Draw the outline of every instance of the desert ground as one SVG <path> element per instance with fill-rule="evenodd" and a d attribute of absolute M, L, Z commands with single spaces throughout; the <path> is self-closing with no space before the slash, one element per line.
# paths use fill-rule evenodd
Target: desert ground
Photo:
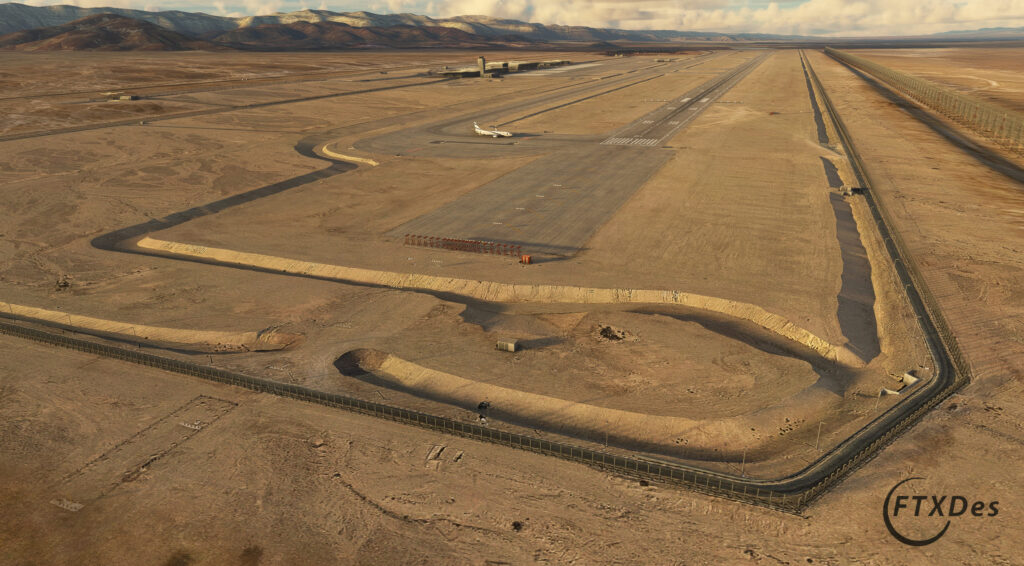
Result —
<path fill-rule="evenodd" d="M 797 473 L 933 379 L 936 365 L 862 195 L 841 195 L 856 179 L 797 50 L 735 50 L 618 58 L 592 54 L 486 52 L 487 60 L 574 58 L 575 65 L 488 79 L 446 79 L 428 71 L 472 62 L 478 53 L 213 54 L 169 55 L 4 55 L 0 130 L 0 309 L 19 324 L 474 423 L 485 399 L 488 427 L 742 476 L 771 479 Z M 807 55 L 875 181 L 872 194 L 886 205 L 971 365 L 973 381 L 795 516 L 547 457 L 0 335 L 0 470 L 0 561 L 13 564 L 562 563 L 1016 563 L 1021 551 L 1018 459 L 1024 455 L 1018 376 L 1024 367 L 1023 278 L 1024 160 L 1002 154 L 998 170 L 980 149 L 965 150 L 919 117 L 923 111 L 868 83 L 818 51 Z M 894 541 L 881 521 L 882 500 L 896 482 L 919 475 L 937 492 L 1000 500 L 999 516 L 961 519 L 934 545 L 916 548 Z M 984 67 L 1009 93 L 1012 53 L 858 52 L 895 68 L 952 84 Z M 520 246 L 533 260 L 409 245 L 408 234 Z M 511 139 L 474 136 L 472 122 L 513 132 Z M 107 102 L 103 91 L 137 92 L 141 100 Z M 517 353 L 497 352 L 494 343 L 520 339 Z"/>
<path fill-rule="evenodd" d="M 899 71 L 909 73 L 1019 112 L 1024 110 L 1024 49 L 1020 48 L 949 48 L 884 50 L 876 49 L 857 50 L 857 54 Z"/>

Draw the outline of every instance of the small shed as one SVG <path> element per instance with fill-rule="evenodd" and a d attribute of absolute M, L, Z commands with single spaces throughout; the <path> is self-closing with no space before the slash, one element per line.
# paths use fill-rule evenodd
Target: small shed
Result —
<path fill-rule="evenodd" d="M 519 350 L 519 340 L 498 340 L 496 344 L 496 349 L 500 351 L 511 352 L 515 352 Z"/>

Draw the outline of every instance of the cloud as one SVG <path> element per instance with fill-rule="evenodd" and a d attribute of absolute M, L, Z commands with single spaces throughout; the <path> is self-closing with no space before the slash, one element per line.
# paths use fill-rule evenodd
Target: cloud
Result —
<path fill-rule="evenodd" d="M 578 25 L 632 29 L 667 29 L 705 31 L 845 35 L 897 35 L 922 34 L 959 29 L 1004 26 L 1024 26 L 1024 0 L 967 0 L 956 2 L 940 0 L 811 0 L 792 2 L 766 2 L 735 0 L 571 0 L 557 2 L 544 0 L 440 0 L 432 3 L 433 15 L 445 16 L 479 14 L 551 24 Z M 422 3 L 390 0 L 390 5 L 397 1 L 408 6 Z"/>
<path fill-rule="evenodd" d="M 270 15 L 282 11 L 283 3 L 281 0 L 243 0 L 244 10 L 245 13 L 251 15 Z"/>
<path fill-rule="evenodd" d="M 85 8 L 110 7 L 115 8 L 138 9 L 144 9 L 139 1 L 127 0 L 63 0 L 59 1 L 41 0 L 29 0 L 24 2 L 26 5 L 39 6 L 59 4 L 70 5 Z"/>

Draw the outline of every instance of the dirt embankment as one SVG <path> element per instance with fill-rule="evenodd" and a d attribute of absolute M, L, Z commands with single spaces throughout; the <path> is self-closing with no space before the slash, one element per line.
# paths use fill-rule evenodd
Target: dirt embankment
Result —
<path fill-rule="evenodd" d="M 450 293 L 485 301 L 508 303 L 525 302 L 593 304 L 637 303 L 654 304 L 675 304 L 725 314 L 750 321 L 766 329 L 811 348 L 827 359 L 851 366 L 863 366 L 865 362 L 847 348 L 831 344 L 785 318 L 752 304 L 671 290 L 605 289 L 557 285 L 523 285 L 392 272 L 340 266 L 161 240 L 145 237 L 137 243 L 140 248 L 258 268 L 405 289 L 420 289 Z"/>
<path fill-rule="evenodd" d="M 134 341 L 159 342 L 203 347 L 203 349 L 264 351 L 282 349 L 297 341 L 301 336 L 280 332 L 273 327 L 257 331 L 237 332 L 172 328 L 122 322 L 3 302 L 2 314 L 14 318 L 40 322 L 79 330 L 85 333 L 94 333 L 110 335 Z"/>
<path fill-rule="evenodd" d="M 483 401 L 488 401 L 487 415 L 507 422 L 581 438 L 603 439 L 617 446 L 691 458 L 711 457 L 752 461 L 774 455 L 774 446 L 784 433 L 809 420 L 811 415 L 820 415 L 843 400 L 824 386 L 811 386 L 779 404 L 749 414 L 722 419 L 693 419 L 682 417 L 652 415 L 603 407 L 531 393 L 467 379 L 425 367 L 378 350 L 362 349 L 345 354 L 335 363 L 342 373 L 354 377 L 367 378 L 391 388 L 405 391 L 437 401 L 468 408 L 475 408 Z"/>

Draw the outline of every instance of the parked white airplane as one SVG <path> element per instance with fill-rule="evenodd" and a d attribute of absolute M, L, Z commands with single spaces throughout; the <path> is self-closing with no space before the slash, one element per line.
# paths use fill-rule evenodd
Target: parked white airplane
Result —
<path fill-rule="evenodd" d="M 475 133 L 479 135 L 487 135 L 491 136 L 495 138 L 500 137 L 512 137 L 512 133 L 495 129 L 490 130 L 482 129 L 475 121 L 474 124 Z"/>

